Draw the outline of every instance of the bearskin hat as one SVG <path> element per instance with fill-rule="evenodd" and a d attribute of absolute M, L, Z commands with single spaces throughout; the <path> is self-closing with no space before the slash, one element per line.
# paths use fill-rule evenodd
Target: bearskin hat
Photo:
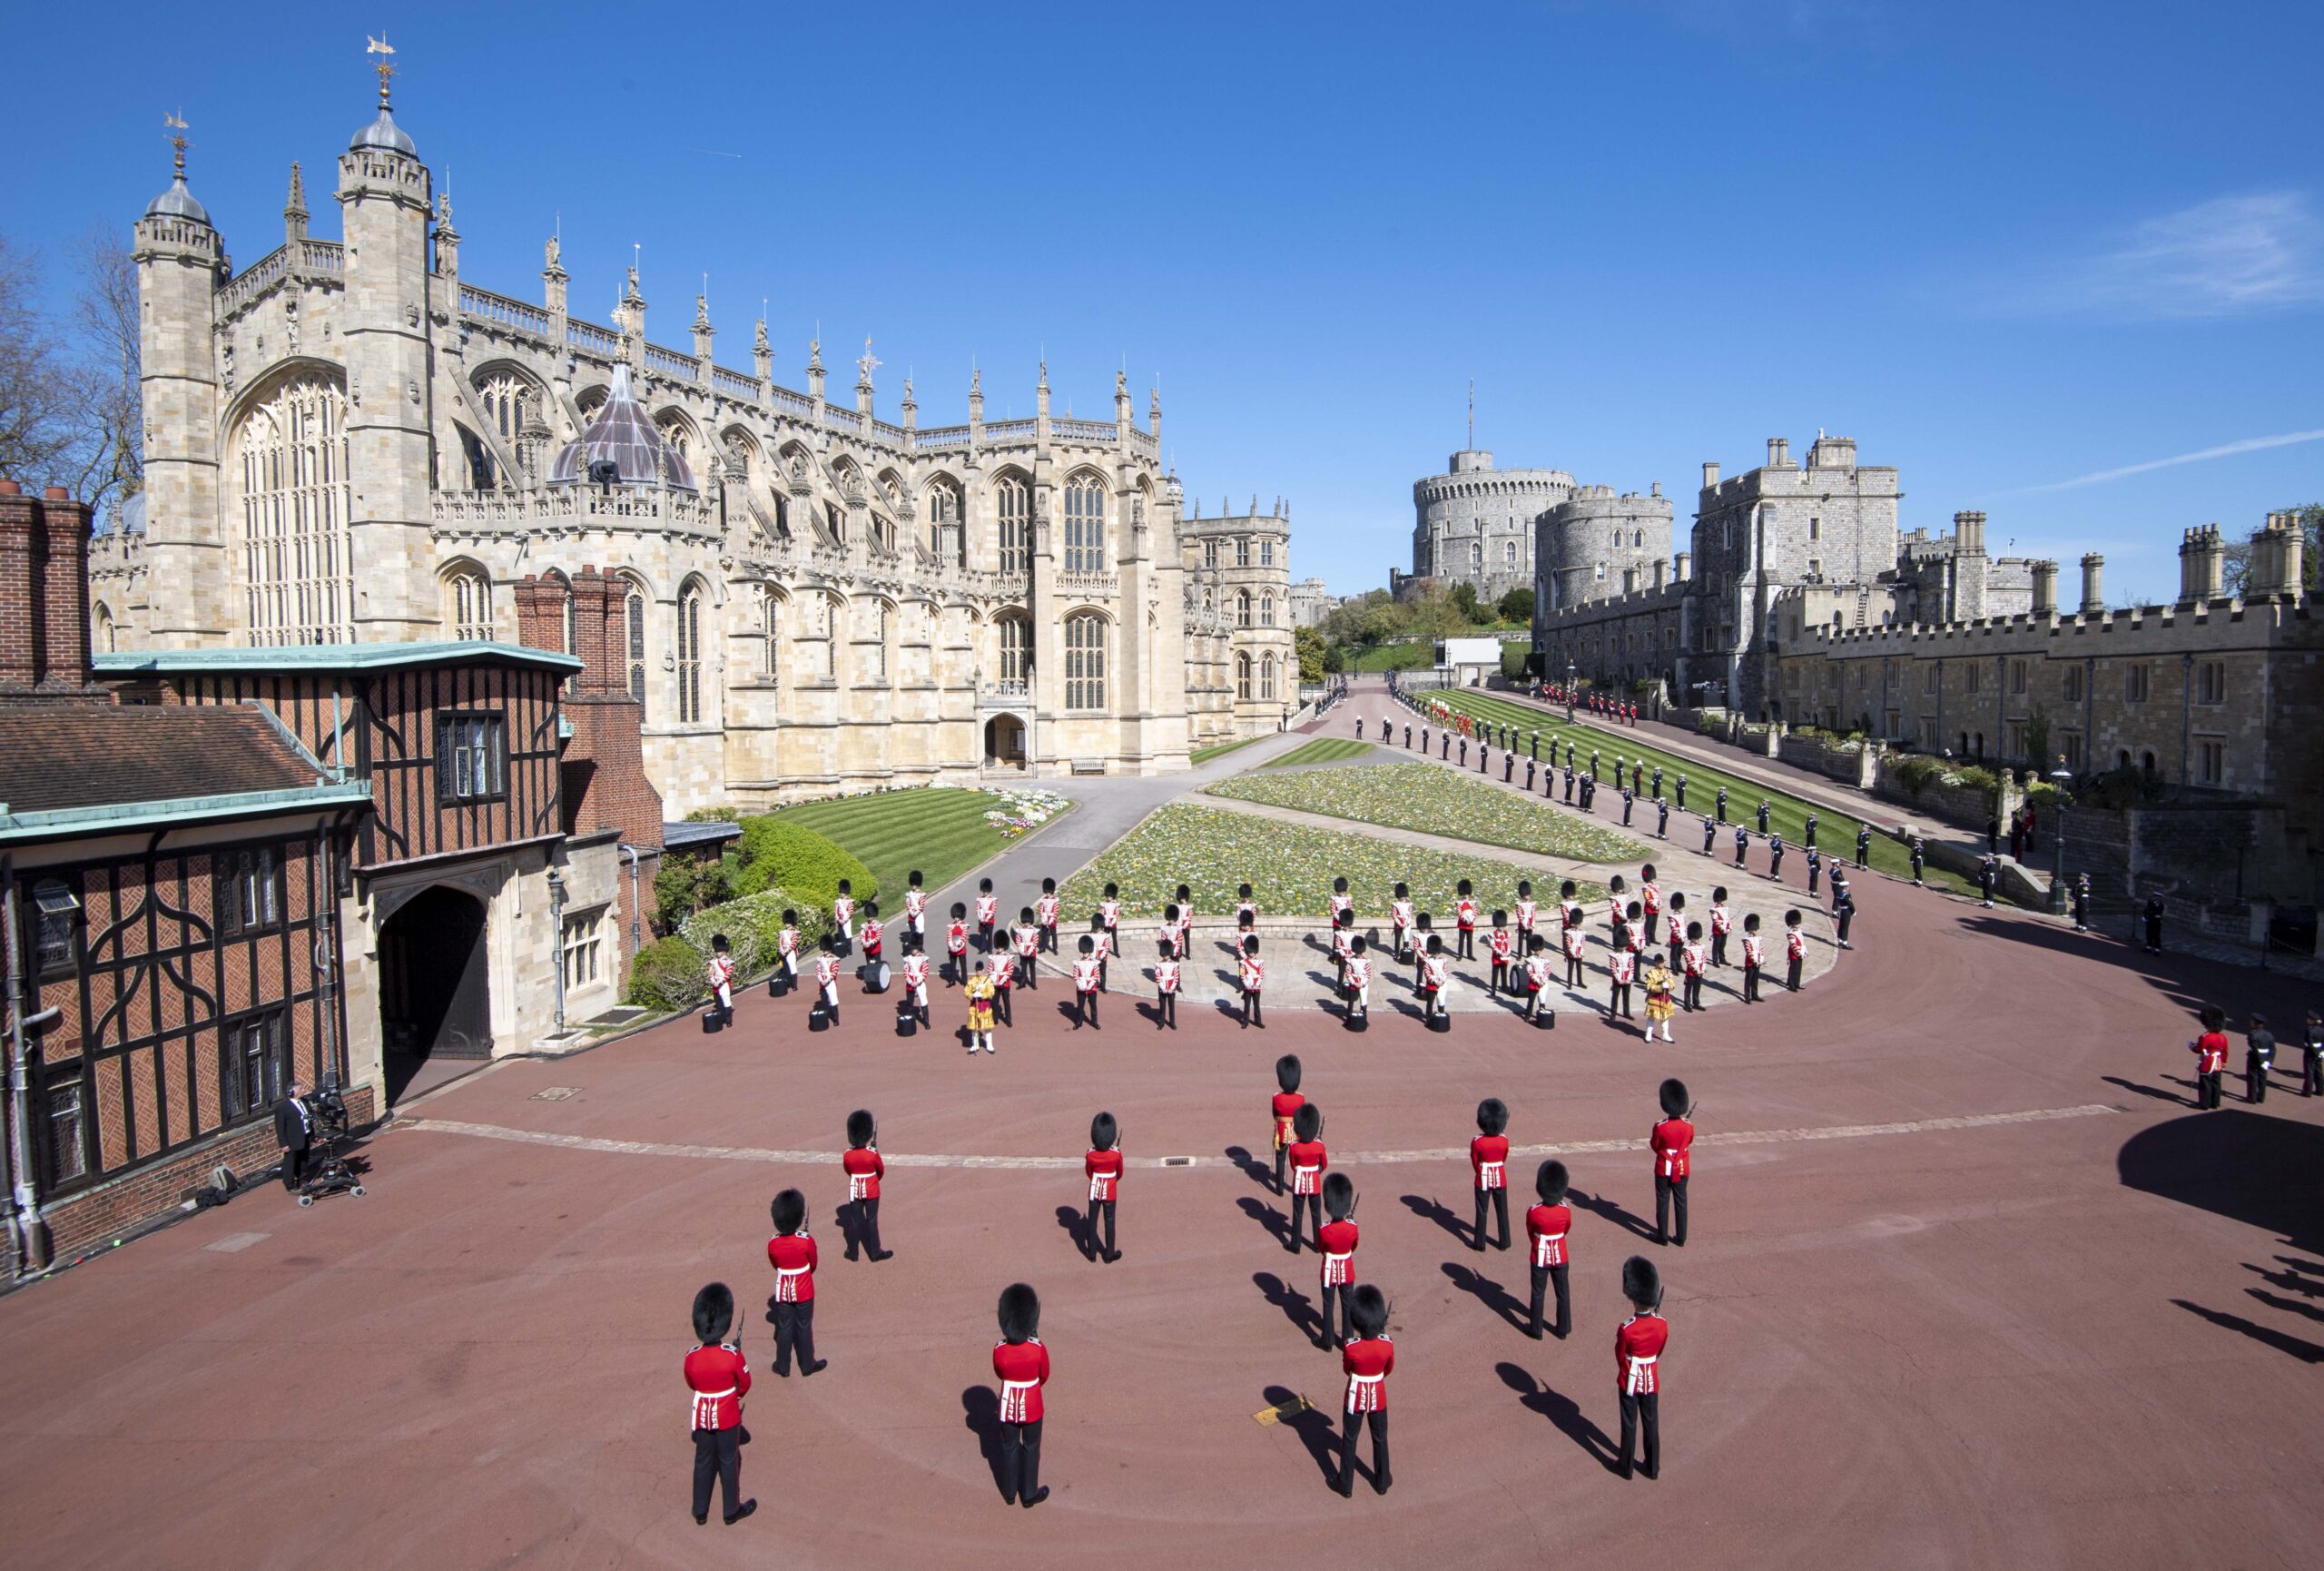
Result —
<path fill-rule="evenodd" d="M 1300 1141 L 1313 1141 L 1317 1138 L 1321 1128 L 1322 1115 L 1316 1103 L 1310 1102 L 1302 1105 L 1294 1115 L 1294 1131 Z"/>
<path fill-rule="evenodd" d="M 1729 898 L 1728 889 L 1722 885 L 1714 887 L 1712 894 L 1713 902 L 1725 902 Z"/>
<path fill-rule="evenodd" d="M 1275 1062 L 1275 1072 L 1280 1089 L 1286 1092 L 1296 1091 L 1301 1083 L 1303 1068 L 1300 1059 L 1295 1054 L 1285 1054 Z"/>
<path fill-rule="evenodd" d="M 1657 1269 L 1652 1262 L 1640 1256 L 1631 1256 L 1624 1263 L 1622 1274 L 1622 1289 L 1625 1298 L 1642 1310 L 1659 1308 L 1662 1296 L 1662 1288 Z"/>
<path fill-rule="evenodd" d="M 1393 894 L 1395 898 L 1401 899 L 1408 897 L 1409 890 L 1406 883 L 1399 882 L 1393 885 Z"/>
<path fill-rule="evenodd" d="M 1659 1103 L 1667 1116 L 1675 1118 L 1683 1116 L 1690 1102 L 1688 1088 L 1682 1081 L 1674 1077 L 1666 1079 L 1661 1082 L 1659 1092 Z"/>
<path fill-rule="evenodd" d="M 1641 877 L 1646 880 L 1653 880 L 1657 875 L 1656 865 L 1647 864 L 1641 866 Z"/>
<path fill-rule="evenodd" d="M 923 875 L 920 870 L 914 869 L 909 873 L 908 879 L 910 884 L 917 886 L 922 883 Z"/>
<path fill-rule="evenodd" d="M 1760 918 L 1758 913 L 1750 913 L 1746 915 L 1743 924 L 1747 932 L 1758 932 L 1760 926 Z"/>
<path fill-rule="evenodd" d="M 1040 1303 L 1035 1289 L 1026 1283 L 1010 1283 L 1000 1295 L 998 1305 L 999 1328 L 1004 1340 L 1012 1344 L 1021 1344 L 1038 1334 Z"/>
<path fill-rule="evenodd" d="M 1477 1124 L 1482 1134 L 1490 1135 L 1501 1135 L 1507 1127 L 1509 1113 L 1505 1103 L 1497 1098 L 1487 1098 L 1480 1102 L 1476 1114 Z"/>
<path fill-rule="evenodd" d="M 858 1109 L 849 1114 L 846 1122 L 847 1138 L 852 1147 L 861 1148 L 869 1144 L 873 1137 L 875 1130 L 873 1116 L 868 1110 Z"/>
<path fill-rule="evenodd" d="M 1104 1151 L 1112 1149 L 1118 1137 L 1118 1120 L 1108 1112 L 1101 1112 L 1093 1118 L 1090 1129 L 1091 1144 L 1096 1150 Z"/>
<path fill-rule="evenodd" d="M 1361 1338 L 1376 1338 L 1385 1330 L 1388 1316 L 1388 1306 L 1384 1294 L 1376 1285 L 1367 1282 L 1357 1286 L 1351 1297 L 1347 1316 L 1349 1329 Z"/>
<path fill-rule="evenodd" d="M 1056 890 L 1056 882 L 1054 878 L 1045 876 L 1041 882 L 1042 894 L 1054 894 Z"/>
<path fill-rule="evenodd" d="M 1536 1182 L 1537 1195 L 1543 1204 L 1556 1205 L 1563 1202 L 1569 1191 L 1570 1177 L 1566 1164 L 1555 1159 L 1543 1160 L 1537 1169 Z"/>
<path fill-rule="evenodd" d="M 771 1207 L 773 1223 L 777 1233 L 786 1235 L 797 1233 L 804 1225 L 807 1207 L 803 1194 L 796 1189 L 784 1189 L 773 1198 Z"/>
<path fill-rule="evenodd" d="M 702 1288 L 694 1298 L 692 1310 L 694 1329 L 699 1342 L 706 1346 L 724 1342 L 730 1331 L 734 1313 L 734 1300 L 731 1289 L 724 1282 L 713 1282 Z"/>
<path fill-rule="evenodd" d="M 1570 899 L 1575 896 L 1577 892 L 1577 885 L 1574 880 L 1566 880 L 1561 883 L 1561 897 Z"/>
<path fill-rule="evenodd" d="M 1344 1220 L 1353 1207 L 1354 1195 L 1353 1181 L 1345 1172 L 1334 1171 L 1324 1179 L 1322 1196 L 1324 1210 L 1334 1220 Z"/>

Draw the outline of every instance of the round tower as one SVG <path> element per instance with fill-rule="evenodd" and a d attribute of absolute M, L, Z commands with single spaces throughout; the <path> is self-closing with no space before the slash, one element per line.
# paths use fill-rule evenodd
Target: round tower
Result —
<path fill-rule="evenodd" d="M 1533 588 L 1535 537 L 1538 520 L 1573 492 L 1574 478 L 1563 470 L 1535 469 L 1496 470 L 1490 450 L 1466 450 L 1451 455 L 1447 472 L 1418 480 L 1414 486 L 1413 575 L 1446 585 L 1462 580 L 1472 584 L 1481 600 L 1490 602 L 1512 588 Z"/>

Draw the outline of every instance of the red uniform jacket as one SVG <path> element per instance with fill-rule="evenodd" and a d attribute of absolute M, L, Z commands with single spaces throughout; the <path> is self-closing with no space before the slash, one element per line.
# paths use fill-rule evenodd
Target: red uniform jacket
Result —
<path fill-rule="evenodd" d="M 1391 1339 L 1385 1336 L 1349 1340 L 1343 1347 L 1343 1368 L 1348 1378 L 1344 1409 L 1350 1413 L 1385 1411 L 1385 1379 L 1394 1366 L 1394 1352 Z"/>
<path fill-rule="evenodd" d="M 1515 918 L 1519 930 L 1529 934 L 1537 924 L 1537 904 L 1530 899 L 1520 899 L 1515 905 Z"/>
<path fill-rule="evenodd" d="M 1353 909 L 1353 897 L 1334 892 L 1328 898 L 1328 910 L 1335 927 L 1340 914 Z"/>
<path fill-rule="evenodd" d="M 1259 993 L 1264 989 L 1265 965 L 1263 957 L 1246 954 L 1238 958 L 1238 969 L 1241 989 L 1247 993 Z"/>
<path fill-rule="evenodd" d="M 731 985 L 735 969 L 734 963 L 730 954 L 720 953 L 713 955 L 707 965 L 706 973 L 709 984 L 713 993 Z"/>
<path fill-rule="evenodd" d="M 1474 899 L 1464 897 L 1456 902 L 1455 911 L 1459 929 L 1467 930 L 1474 928 L 1479 908 L 1478 903 Z"/>
<path fill-rule="evenodd" d="M 702 1345 L 688 1353 L 684 1361 L 684 1376 L 691 1395 L 690 1429 L 728 1430 L 741 1424 L 741 1398 L 751 1388 L 751 1376 L 745 1360 L 736 1349 L 721 1345 Z"/>
<path fill-rule="evenodd" d="M 1007 990 L 1012 985 L 1017 962 L 1015 957 L 1004 952 L 994 954 L 990 963 L 990 974 L 997 989 Z"/>
<path fill-rule="evenodd" d="M 1078 992 L 1084 993 L 1095 993 L 1098 989 L 1100 963 L 1094 954 L 1088 956 L 1077 956 L 1072 963 L 1073 976 Z"/>
<path fill-rule="evenodd" d="M 1725 935 L 1731 930 L 1731 914 L 1728 907 L 1722 904 L 1715 904 L 1710 908 L 1709 931 L 1715 935 Z"/>
<path fill-rule="evenodd" d="M 1528 992 L 1540 992 L 1547 989 L 1551 983 L 1551 962 L 1545 953 L 1529 955 L 1523 963 Z"/>
<path fill-rule="evenodd" d="M 2210 1073 L 2222 1071 L 2227 1062 L 2230 1045 L 2228 1037 L 2222 1033 L 2204 1033 L 2191 1045 L 2199 1057 L 2199 1073 Z"/>
<path fill-rule="evenodd" d="M 1640 900 L 1643 912 L 1656 914 L 1660 909 L 1660 893 L 1658 884 L 1647 882 L 1640 884 Z"/>
<path fill-rule="evenodd" d="M 1762 966 L 1764 959 L 1764 941 L 1758 934 L 1746 933 L 1741 941 L 1741 952 L 1744 963 L 1747 968 L 1756 970 Z"/>
<path fill-rule="evenodd" d="M 850 1180 L 849 1200 L 877 1200 L 881 1193 L 881 1180 L 884 1172 L 883 1161 L 876 1150 L 866 1148 L 854 1148 L 843 1153 L 842 1166 Z"/>
<path fill-rule="evenodd" d="M 1100 903 L 1098 914 L 1103 925 L 1109 930 L 1118 927 L 1120 906 L 1118 900 L 1104 900 Z"/>
<path fill-rule="evenodd" d="M 1058 924 L 1059 904 L 1058 897 L 1050 894 L 1043 894 L 1037 899 L 1035 909 L 1039 924 L 1045 927 L 1053 927 Z"/>
<path fill-rule="evenodd" d="M 1531 1263 L 1538 1268 L 1569 1264 L 1566 1241 L 1571 1224 L 1571 1210 L 1566 1205 L 1536 1204 L 1527 1211 L 1526 1229 L 1531 1250 Z"/>
<path fill-rule="evenodd" d="M 855 901 L 851 896 L 839 896 L 834 899 L 833 909 L 834 925 L 843 926 L 852 919 L 855 906 Z"/>
<path fill-rule="evenodd" d="M 1351 953 L 1346 959 L 1345 974 L 1347 986 L 1351 989 L 1359 991 L 1368 986 L 1371 979 L 1372 963 L 1368 954 L 1360 956 Z"/>
<path fill-rule="evenodd" d="M 1290 1144 L 1294 1141 L 1294 1116 L 1305 1101 L 1303 1093 L 1296 1092 L 1279 1092 L 1271 1098 L 1271 1110 L 1274 1124 L 1274 1144 L 1277 1150 Z"/>
<path fill-rule="evenodd" d="M 1118 1181 L 1123 1170 L 1122 1153 L 1118 1149 L 1103 1151 L 1090 1150 L 1085 1155 L 1085 1173 L 1089 1180 L 1089 1199 L 1093 1200 L 1116 1200 Z"/>
<path fill-rule="evenodd" d="M 1582 928 L 1579 926 L 1571 926 L 1562 930 L 1561 941 L 1564 953 L 1569 958 L 1579 959 L 1583 956 L 1585 941 Z"/>
<path fill-rule="evenodd" d="M 904 911 L 907 920 L 917 924 L 923 914 L 927 897 L 923 891 L 916 888 L 907 891 L 904 901 Z"/>
<path fill-rule="evenodd" d="M 1440 992 L 1448 984 L 1450 973 L 1450 961 L 1443 955 L 1430 955 L 1423 959 L 1422 964 L 1423 987 L 1429 992 Z"/>
<path fill-rule="evenodd" d="M 835 985 L 840 963 L 836 957 L 827 953 L 819 953 L 814 963 L 815 979 L 818 989 L 827 989 Z"/>
<path fill-rule="evenodd" d="M 1637 961 L 1635 952 L 1626 951 L 1615 951 L 1610 957 L 1609 963 L 1610 974 L 1614 983 L 1626 986 L 1632 983 L 1636 972 Z"/>
<path fill-rule="evenodd" d="M 1704 973 L 1707 959 L 1706 952 L 1701 944 L 1690 942 L 1682 947 L 1682 967 L 1685 974 L 1691 977 L 1699 977 Z"/>
<path fill-rule="evenodd" d="M 1506 1136 L 1482 1134 L 1472 1139 L 1470 1152 L 1475 1188 L 1482 1190 L 1493 1190 L 1505 1188 L 1505 1170 L 1510 1143 Z"/>
<path fill-rule="evenodd" d="M 1804 958 L 1805 949 L 1805 942 L 1804 935 L 1797 930 L 1789 930 L 1786 936 L 1786 952 L 1787 960 L 1797 961 Z"/>
<path fill-rule="evenodd" d="M 1038 1338 L 1018 1344 L 1003 1342 L 995 1346 L 992 1357 L 994 1373 L 1001 1384 L 999 1418 L 1005 1424 L 1028 1424 L 1040 1421 L 1043 1417 L 1042 1388 L 1050 1373 L 1049 1356 Z"/>
<path fill-rule="evenodd" d="M 948 953 L 958 955 L 964 953 L 968 946 L 968 930 L 965 923 L 956 920 L 948 924 L 946 938 Z"/>
<path fill-rule="evenodd" d="M 1179 989 L 1181 967 L 1180 962 L 1175 959 L 1164 959 L 1157 962 L 1156 969 L 1156 981 L 1158 995 L 1166 996 L 1176 993 Z"/>
<path fill-rule="evenodd" d="M 1618 1330 L 1616 1347 L 1619 1390 L 1627 1395 L 1640 1396 L 1659 1393 L 1659 1359 L 1668 1343 L 1668 1323 L 1658 1312 L 1643 1311 L 1633 1314 Z"/>
<path fill-rule="evenodd" d="M 924 986 L 929 972 L 929 961 L 923 953 L 915 953 L 905 956 L 902 967 L 902 981 L 907 991 L 915 990 Z"/>
<path fill-rule="evenodd" d="M 1690 1171 L 1690 1147 L 1695 1136 L 1694 1126 L 1685 1118 L 1669 1118 L 1656 1123 L 1651 1133 L 1650 1145 L 1656 1158 L 1657 1175 L 1676 1179 L 1688 1177 Z"/>
<path fill-rule="evenodd" d="M 1037 957 L 1039 941 L 1039 931 L 1038 925 L 1027 925 L 1018 929 L 1016 933 L 1016 944 L 1019 954 L 1029 962 Z"/>
<path fill-rule="evenodd" d="M 1488 948 L 1495 963 L 1505 964 L 1510 957 L 1513 942 L 1513 934 L 1504 926 L 1490 930 L 1488 936 Z"/>
<path fill-rule="evenodd" d="M 990 925 L 998 920 L 998 902 L 996 897 L 981 894 L 976 897 L 974 904 L 975 919 L 980 925 Z"/>
<path fill-rule="evenodd" d="M 878 957 L 881 948 L 883 934 L 883 924 L 876 920 L 867 920 L 861 931 L 860 935 L 867 959 Z"/>
<path fill-rule="evenodd" d="M 1353 1284 L 1352 1256 L 1359 1242 L 1359 1228 L 1354 1220 L 1334 1220 L 1323 1224 L 1316 1234 L 1323 1255 L 1321 1269 L 1321 1285 L 1324 1288 Z"/>
<path fill-rule="evenodd" d="M 1292 1171 L 1294 1194 L 1320 1195 L 1323 1174 L 1328 1164 L 1326 1148 L 1321 1140 L 1310 1141 L 1295 1141 L 1286 1149 Z"/>
<path fill-rule="evenodd" d="M 767 1251 L 770 1262 L 777 1273 L 775 1299 L 782 1302 L 811 1302 L 814 1296 L 813 1273 L 818 1262 L 817 1245 L 804 1230 L 795 1235 L 777 1235 L 770 1240 Z"/>
<path fill-rule="evenodd" d="M 1413 925 L 1414 908 L 1410 900 L 1398 900 L 1391 902 L 1390 910 L 1392 926 L 1398 931 L 1408 929 Z"/>

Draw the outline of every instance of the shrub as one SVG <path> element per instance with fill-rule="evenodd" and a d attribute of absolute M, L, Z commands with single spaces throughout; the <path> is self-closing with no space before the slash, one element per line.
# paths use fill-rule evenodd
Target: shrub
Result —
<path fill-rule="evenodd" d="M 728 939 L 739 978 L 749 979 L 774 967 L 783 908 L 798 904 L 787 891 L 776 888 L 718 904 L 689 915 L 678 925 L 678 934 L 702 955 L 710 953 L 714 936 L 723 932 Z M 801 909 L 799 914 L 803 947 L 816 941 L 828 924 L 828 910 Z"/>
<path fill-rule="evenodd" d="M 1696 724 L 1699 733 L 1706 736 L 1720 739 L 1724 739 L 1727 728 L 1726 716 L 1720 712 L 1704 712 L 1698 716 Z"/>
<path fill-rule="evenodd" d="M 858 904 L 878 896 L 879 884 L 861 861 L 827 836 L 772 815 L 745 819 L 740 854 L 745 865 L 732 885 L 737 899 L 777 888 L 787 891 L 803 912 L 814 908 L 827 913 L 841 879 L 849 879 Z"/>
<path fill-rule="evenodd" d="M 1990 795 L 1998 788 L 1998 779 L 1992 770 L 1978 766 L 1957 766 L 1945 773 L 1942 782 L 1950 786 L 1964 787 Z"/>
<path fill-rule="evenodd" d="M 1909 755 L 1896 759 L 1888 767 L 1895 781 L 1910 795 L 1916 796 L 1943 772 L 1941 761 L 1925 755 Z"/>
<path fill-rule="evenodd" d="M 743 860 L 732 852 L 714 856 L 683 854 L 665 856 L 655 878 L 656 923 L 663 932 L 675 931 L 688 915 L 733 898 L 733 883 L 743 871 Z"/>
<path fill-rule="evenodd" d="M 641 948 L 633 961 L 627 1002 L 657 1012 L 686 1008 L 707 998 L 706 954 L 682 937 L 673 936 L 654 941 Z"/>
<path fill-rule="evenodd" d="M 2073 805 L 2074 798 L 2071 793 L 2048 781 L 2037 780 L 2028 785 L 2026 791 L 2026 801 L 2037 809 L 2053 811 Z"/>

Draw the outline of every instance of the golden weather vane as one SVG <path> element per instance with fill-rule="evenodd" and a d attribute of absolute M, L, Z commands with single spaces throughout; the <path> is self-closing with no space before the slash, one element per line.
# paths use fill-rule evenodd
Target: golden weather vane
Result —
<path fill-rule="evenodd" d="M 181 109 L 173 112 L 165 112 L 164 125 L 171 133 L 168 140 L 173 150 L 175 175 L 182 179 L 184 173 L 185 150 L 190 144 L 183 133 L 189 127 Z"/>
<path fill-rule="evenodd" d="M 367 35 L 367 54 L 374 54 L 381 56 L 376 70 L 379 79 L 380 106 L 386 109 L 389 104 L 391 77 L 395 74 L 393 65 L 388 58 L 395 53 L 383 35 L 375 38 Z"/>

